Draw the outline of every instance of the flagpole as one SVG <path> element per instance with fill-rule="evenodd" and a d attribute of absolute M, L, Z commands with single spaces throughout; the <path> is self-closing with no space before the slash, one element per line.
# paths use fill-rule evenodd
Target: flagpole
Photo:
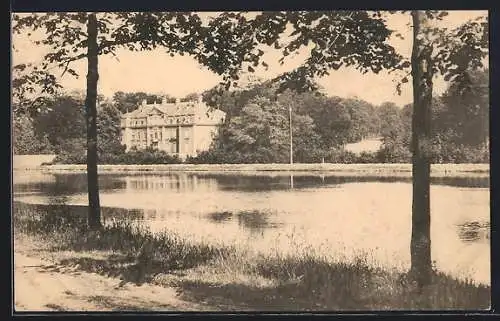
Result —
<path fill-rule="evenodd" d="M 289 127 L 290 135 L 290 164 L 293 164 L 293 142 L 292 137 L 293 139 L 292 126 L 292 108 L 293 107 L 289 106 L 289 123 L 290 129 Z"/>

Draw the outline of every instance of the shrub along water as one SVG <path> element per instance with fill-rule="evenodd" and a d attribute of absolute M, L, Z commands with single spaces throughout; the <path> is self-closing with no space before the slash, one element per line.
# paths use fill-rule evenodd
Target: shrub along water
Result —
<path fill-rule="evenodd" d="M 163 151 L 152 148 L 148 148 L 140 150 L 133 148 L 130 151 L 126 152 L 124 150 L 109 152 L 102 151 L 98 156 L 98 160 L 100 164 L 178 164 L 183 162 L 177 155 L 171 155 Z M 86 156 L 80 152 L 60 152 L 51 164 L 86 164 Z"/>
<path fill-rule="evenodd" d="M 13 209 L 15 236 L 39 240 L 57 258 L 61 250 L 66 253 L 59 263 L 78 267 L 82 270 L 120 278 L 125 282 L 147 282 L 179 288 L 182 299 L 195 302 L 202 300 L 220 309 L 239 310 L 346 310 L 421 309 L 487 309 L 490 304 L 490 287 L 456 279 L 436 271 L 433 275 L 432 284 L 422 289 L 418 289 L 408 282 L 406 274 L 382 269 L 362 256 L 351 262 L 333 261 L 314 253 L 314 249 L 297 249 L 294 255 L 252 253 L 242 248 L 221 246 L 190 242 L 174 235 L 165 233 L 154 234 L 132 221 L 113 221 L 98 231 L 87 231 L 83 206 L 81 213 L 65 205 L 52 206 L 40 211 L 39 207 L 15 202 Z M 42 253 L 38 247 L 36 254 Z"/>

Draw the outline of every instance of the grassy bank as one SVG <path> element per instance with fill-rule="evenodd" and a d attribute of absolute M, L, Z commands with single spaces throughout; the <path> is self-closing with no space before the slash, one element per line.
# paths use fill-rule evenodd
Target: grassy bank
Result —
<path fill-rule="evenodd" d="M 412 168 L 411 164 L 328 164 L 323 164 L 171 164 L 149 165 L 99 165 L 98 170 L 102 173 L 125 172 L 207 172 L 215 173 L 234 172 L 242 173 L 251 172 L 279 172 L 295 174 L 312 172 L 339 175 L 386 176 L 411 177 L 412 172 Z M 489 176 L 489 164 L 433 164 L 431 168 L 431 176 L 436 177 L 446 177 Z M 43 170 L 49 172 L 63 172 L 86 171 L 86 165 L 47 165 L 42 167 Z"/>
<path fill-rule="evenodd" d="M 164 234 L 153 234 L 129 222 L 112 222 L 97 233 L 85 230 L 85 217 L 73 214 L 66 206 L 59 206 L 45 212 L 35 211 L 31 205 L 15 203 L 13 216 L 16 240 L 29 237 L 33 255 L 48 257 L 65 265 L 75 267 L 81 270 L 120 278 L 125 282 L 141 283 L 147 282 L 176 288 L 180 297 L 189 302 L 202 302 L 221 310 L 273 310 L 278 311 L 319 310 L 452 309 L 484 309 L 489 307 L 490 287 L 457 280 L 438 272 L 434 274 L 432 284 L 419 292 L 407 279 L 406 275 L 369 265 L 362 257 L 351 263 L 333 262 L 310 251 L 299 251 L 292 256 L 278 254 L 263 255 L 236 248 L 190 242 L 174 235 Z"/>

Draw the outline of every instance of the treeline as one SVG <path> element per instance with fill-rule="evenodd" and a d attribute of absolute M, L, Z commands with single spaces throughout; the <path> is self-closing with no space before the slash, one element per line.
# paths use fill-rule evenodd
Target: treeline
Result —
<path fill-rule="evenodd" d="M 226 119 L 212 145 L 210 150 L 184 160 L 190 163 L 288 163 L 290 147 L 290 108 L 291 112 L 294 162 L 305 163 L 329 162 L 336 163 L 405 163 L 411 161 L 411 125 L 412 105 L 401 107 L 389 102 L 376 106 L 357 98 L 329 97 L 319 92 L 300 93 L 289 91 L 278 93 L 270 83 L 256 83 L 245 90 L 231 91 L 219 91 L 215 88 L 202 94 L 205 102 L 226 112 Z M 489 91 L 488 71 L 469 73 L 469 85 L 452 83 L 444 94 L 434 99 L 432 119 L 433 140 L 427 144 L 434 163 L 489 163 L 488 139 Z M 14 121 L 14 154 L 57 153 L 56 162 L 81 164 L 85 163 L 86 126 L 84 116 L 84 95 L 80 93 L 72 93 L 52 98 L 44 110 L 36 114 L 17 117 Z M 98 119 L 98 150 L 100 163 L 115 164 L 138 164 L 181 163 L 179 158 L 151 148 L 126 152 L 120 141 L 120 114 L 137 108 L 145 98 L 149 103 L 160 101 L 162 97 L 153 94 L 116 92 L 111 100 L 99 96 Z M 372 153 L 365 152 L 358 155 L 344 150 L 346 144 L 380 136 L 383 144 L 379 151 Z M 197 99 L 197 94 L 191 94 L 181 100 Z"/>
<path fill-rule="evenodd" d="M 43 154 L 52 153 L 56 154 L 58 159 L 63 159 L 68 163 L 85 163 L 86 153 L 86 125 L 84 115 L 85 111 L 83 94 L 77 93 L 72 93 L 64 95 L 59 95 L 47 100 L 43 110 L 33 115 L 19 115 L 14 119 L 13 146 L 14 154 Z M 97 128 L 98 132 L 98 148 L 100 154 L 117 154 L 123 151 L 125 147 L 120 144 L 120 112 L 109 102 L 102 102 L 98 108 Z"/>
<path fill-rule="evenodd" d="M 76 164 L 86 164 L 86 126 L 84 114 L 85 110 L 84 104 L 85 100 L 84 94 L 79 92 L 72 92 L 67 94 L 57 95 L 47 100 L 44 108 L 38 112 L 30 114 L 20 114 L 15 117 L 13 123 L 13 148 L 14 154 L 22 155 L 31 154 L 56 154 L 55 163 Z M 163 95 L 147 94 L 142 92 L 132 93 L 116 92 L 112 99 L 107 99 L 103 96 L 99 96 L 97 124 L 98 138 L 98 154 L 99 162 L 105 164 L 146 164 L 181 163 L 179 157 L 170 155 L 164 152 L 149 148 L 145 150 L 132 149 L 125 153 L 125 146 L 121 144 L 120 118 L 122 113 L 136 109 L 145 98 L 150 103 L 160 101 Z M 193 93 L 182 99 L 194 99 Z M 175 98 L 166 96 L 168 101 L 175 101 Z"/>
<path fill-rule="evenodd" d="M 289 163 L 289 135 L 290 131 L 289 108 L 292 108 L 293 157 L 295 162 L 306 163 L 314 162 L 351 163 L 407 163 L 411 161 L 411 131 L 412 105 L 401 107 L 389 102 L 376 106 L 360 99 L 352 98 L 329 97 L 318 92 L 298 93 L 289 91 L 279 94 L 268 84 L 260 84 L 250 89 L 231 93 L 218 93 L 214 90 L 203 95 L 205 99 L 227 112 L 226 122 L 222 127 L 210 150 L 187 160 L 194 163 Z M 428 144 L 428 150 L 434 163 L 489 163 L 488 139 L 489 135 L 489 79 L 487 70 L 468 74 L 468 83 L 452 83 L 444 94 L 434 99 L 432 122 L 433 139 Z M 382 146 L 379 151 L 373 153 L 365 152 L 357 155 L 343 149 L 345 144 L 356 142 L 369 137 L 382 137 Z"/>
<path fill-rule="evenodd" d="M 434 163 L 489 163 L 489 71 L 467 73 L 466 83 L 452 82 L 444 94 L 433 99 L 432 118 L 432 139 L 428 144 L 428 150 Z M 412 105 L 406 105 L 401 110 L 387 104 L 380 107 L 386 109 L 385 113 L 390 122 L 385 122 L 386 126 L 381 128 L 381 135 L 383 139 L 382 149 L 378 152 L 383 162 L 411 162 L 411 129 Z"/>

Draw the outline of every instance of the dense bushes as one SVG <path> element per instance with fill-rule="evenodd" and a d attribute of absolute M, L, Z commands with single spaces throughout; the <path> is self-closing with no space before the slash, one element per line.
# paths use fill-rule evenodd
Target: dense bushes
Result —
<path fill-rule="evenodd" d="M 358 154 L 342 149 L 333 149 L 327 152 L 313 151 L 300 157 L 294 156 L 294 163 L 343 163 L 347 164 L 364 163 L 411 163 L 411 157 L 410 149 L 401 146 L 383 145 L 378 152 L 362 152 Z M 272 154 L 262 151 L 262 153 L 243 153 L 235 151 L 230 152 L 219 149 L 212 149 L 199 153 L 196 157 L 188 156 L 184 162 L 190 164 L 244 164 L 267 163 L 288 163 L 290 159 L 274 159 Z M 179 164 L 183 162 L 177 155 L 171 155 L 163 151 L 150 148 L 143 150 L 132 149 L 126 153 L 123 146 L 123 151 L 105 152 L 99 152 L 99 164 Z M 485 148 L 476 148 L 464 145 L 452 144 L 434 145 L 431 150 L 432 156 L 432 163 L 489 163 L 489 150 Z M 53 164 L 86 164 L 85 150 L 73 148 L 69 151 L 63 151 L 54 159 Z"/>
<path fill-rule="evenodd" d="M 473 147 L 462 144 L 447 143 L 447 144 L 440 146 L 438 152 L 434 154 L 433 159 L 433 163 L 489 163 L 489 151 L 487 148 Z"/>
<path fill-rule="evenodd" d="M 170 155 L 166 152 L 150 148 L 143 150 L 132 149 L 126 153 L 123 146 L 122 152 L 99 152 L 98 159 L 99 164 L 175 164 L 182 163 L 181 159 L 176 155 Z M 58 164 L 86 164 L 86 152 L 76 151 L 69 152 L 65 151 L 58 154 L 53 163 Z"/>
<path fill-rule="evenodd" d="M 343 149 L 338 149 L 327 152 L 314 152 L 303 158 L 294 158 L 295 163 L 346 163 L 350 164 L 355 163 L 378 163 L 382 162 L 378 153 L 363 152 L 359 155 Z M 246 156 L 239 153 L 224 153 L 219 150 L 211 150 L 200 153 L 197 157 L 189 157 L 186 159 L 186 163 L 195 164 L 240 164 L 263 163 L 267 162 L 257 159 L 254 154 Z M 288 159 L 281 161 L 272 161 L 266 163 L 288 163 Z"/>
<path fill-rule="evenodd" d="M 163 151 L 152 148 L 148 148 L 143 150 L 139 150 L 132 148 L 131 150 L 120 155 L 114 159 L 109 159 L 111 160 L 106 163 L 111 164 L 174 164 L 182 162 L 177 155 L 171 155 Z"/>

